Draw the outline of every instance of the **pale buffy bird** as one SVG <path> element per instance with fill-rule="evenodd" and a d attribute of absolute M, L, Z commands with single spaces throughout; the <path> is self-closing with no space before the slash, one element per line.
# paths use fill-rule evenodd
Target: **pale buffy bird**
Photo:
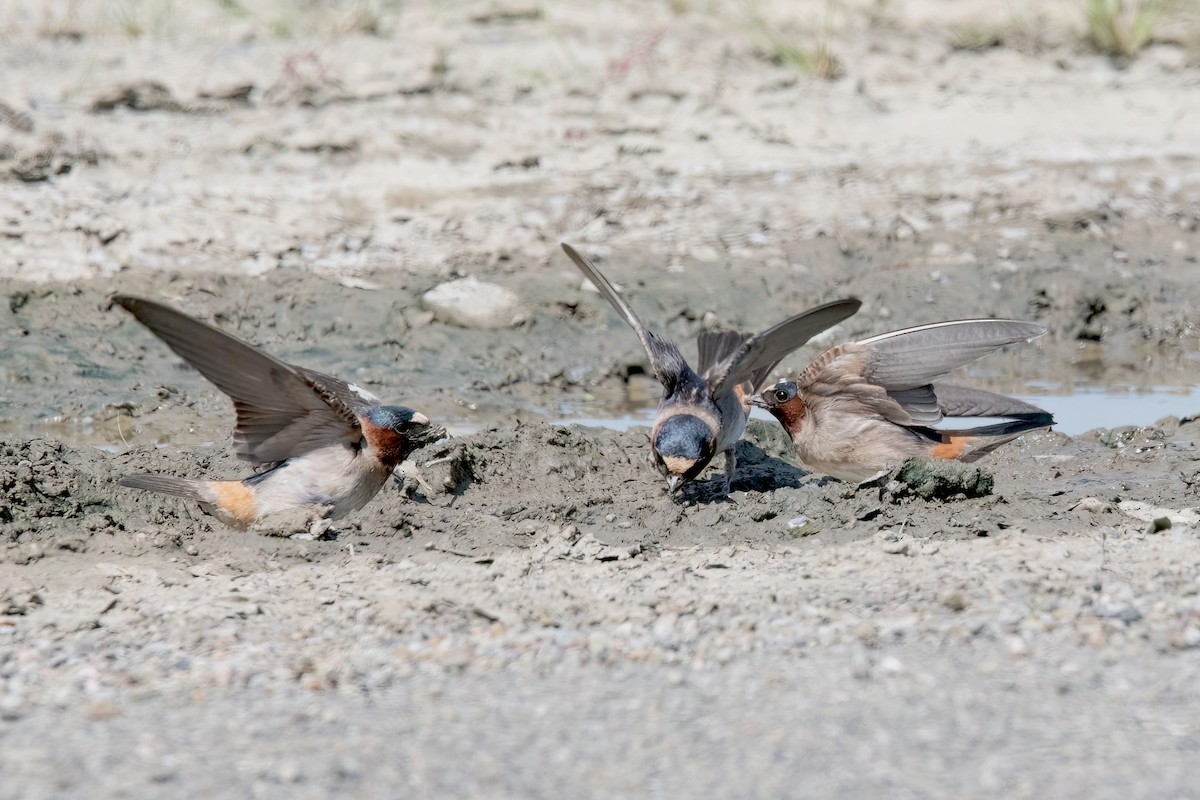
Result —
<path fill-rule="evenodd" d="M 122 477 L 120 485 L 169 494 L 193 500 L 227 524 L 244 527 L 277 512 L 305 507 L 330 519 L 337 519 L 361 508 L 375 496 L 399 464 L 416 449 L 441 437 L 445 432 L 420 413 L 402 406 L 387 406 L 361 388 L 325 374 L 287 364 L 230 335 L 157 302 L 119 294 L 112 298 L 233 400 L 236 413 L 234 445 L 238 458 L 256 464 L 256 474 L 241 480 L 206 480 L 143 474 Z"/>
<path fill-rule="evenodd" d="M 849 481 L 862 481 L 915 455 L 971 461 L 1023 433 L 1053 425 L 1052 415 L 1023 401 L 984 391 L 952 386 L 933 386 L 935 380 L 1006 345 L 1029 341 L 1043 335 L 1047 329 L 1037 323 L 999 319 L 978 319 L 942 322 L 905 329 L 835 346 L 822 353 L 794 380 L 781 381 L 753 401 L 771 412 L 787 431 L 802 462 L 815 471 Z M 953 431 L 930 428 L 946 417 L 1011 417 L 1011 422 Z"/>
<path fill-rule="evenodd" d="M 676 344 L 649 331 L 604 275 L 593 264 L 564 242 L 563 250 L 636 333 L 646 351 L 652 371 L 663 390 L 650 437 L 653 464 L 666 479 L 671 493 L 698 476 L 717 454 L 725 453 L 724 492 L 729 492 L 736 465 L 734 447 L 744 430 L 749 411 L 749 400 L 779 361 L 817 334 L 853 315 L 862 304 L 856 299 L 843 299 L 812 308 L 758 334 L 729 331 L 702 332 L 698 337 L 698 371 L 690 368 Z"/>

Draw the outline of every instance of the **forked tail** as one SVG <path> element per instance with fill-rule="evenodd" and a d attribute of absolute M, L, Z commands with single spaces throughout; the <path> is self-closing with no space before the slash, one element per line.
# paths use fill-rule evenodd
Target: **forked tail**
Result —
<path fill-rule="evenodd" d="M 927 429 L 925 434 L 934 440 L 930 455 L 936 458 L 954 459 L 965 462 L 971 462 L 990 452 L 999 446 L 1025 433 L 1048 428 L 1053 422 L 1042 419 L 1020 420 L 962 430 L 939 430 Z"/>

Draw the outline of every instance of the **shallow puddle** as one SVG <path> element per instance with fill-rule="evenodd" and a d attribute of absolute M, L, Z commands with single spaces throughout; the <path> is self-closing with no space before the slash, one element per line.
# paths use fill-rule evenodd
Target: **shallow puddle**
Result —
<path fill-rule="evenodd" d="M 1147 426 L 1169 416 L 1181 417 L 1200 415 L 1200 386 L 1181 387 L 1159 386 L 1146 389 L 1127 387 L 1082 387 L 1071 393 L 1020 393 L 1015 396 L 1045 409 L 1054 415 L 1056 420 L 1055 430 L 1074 436 L 1096 428 L 1113 428 L 1125 426 Z"/>
<path fill-rule="evenodd" d="M 1166 417 L 1180 417 L 1200 415 L 1200 386 L 1181 387 L 1161 386 L 1148 389 L 1116 386 L 1076 386 L 1072 392 L 1055 393 L 1053 385 L 1029 385 L 1012 396 L 1041 407 L 1055 416 L 1055 430 L 1073 437 L 1097 428 L 1114 428 L 1126 426 L 1148 426 Z M 614 410 L 606 415 L 603 408 L 593 407 L 580 414 L 553 419 L 557 423 L 599 426 L 619 430 L 651 425 L 654 418 L 654 404 L 639 408 Z M 971 418 L 967 426 L 990 424 L 1002 420 L 990 418 Z M 963 427 L 963 419 L 948 418 L 940 427 Z M 754 409 L 752 418 L 768 420 L 772 419 L 764 410 Z"/>

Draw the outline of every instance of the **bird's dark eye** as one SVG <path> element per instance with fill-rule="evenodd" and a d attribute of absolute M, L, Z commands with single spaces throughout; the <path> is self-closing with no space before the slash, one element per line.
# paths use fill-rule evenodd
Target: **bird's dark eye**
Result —
<path fill-rule="evenodd" d="M 784 389 L 776 389 L 774 393 L 775 400 L 780 403 L 785 402 L 789 399 L 789 393 Z"/>

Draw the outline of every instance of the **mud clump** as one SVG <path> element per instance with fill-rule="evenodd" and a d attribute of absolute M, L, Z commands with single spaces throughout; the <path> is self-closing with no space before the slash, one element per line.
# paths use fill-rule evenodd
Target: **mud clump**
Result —
<path fill-rule="evenodd" d="M 884 498 L 893 503 L 914 496 L 923 500 L 954 501 L 988 496 L 993 492 L 994 480 L 992 474 L 978 467 L 970 466 L 955 461 L 923 458 L 912 458 L 891 473 L 884 489 Z"/>
<path fill-rule="evenodd" d="M 106 509 L 111 505 L 106 498 L 107 487 L 115 478 L 102 453 L 92 449 L 78 450 L 53 440 L 33 439 L 0 445 L 0 541 L 16 541 L 22 533 L 38 526 L 37 521 L 49 518 L 77 518 L 90 510 Z"/>

